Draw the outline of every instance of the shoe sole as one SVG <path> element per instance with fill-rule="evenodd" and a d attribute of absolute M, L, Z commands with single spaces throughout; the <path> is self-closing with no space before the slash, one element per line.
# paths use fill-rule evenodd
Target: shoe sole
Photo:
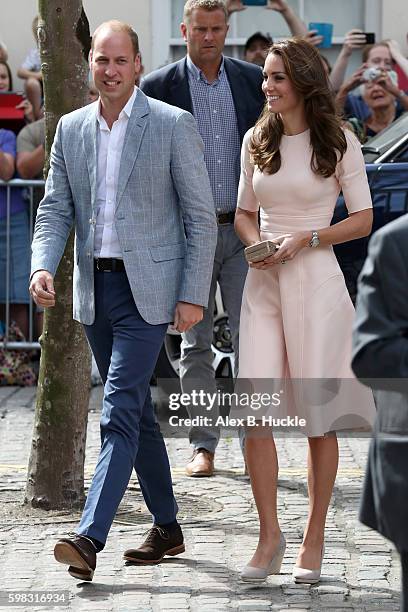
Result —
<path fill-rule="evenodd" d="M 94 571 L 90 570 L 89 572 L 84 571 L 86 570 L 81 570 L 72 566 L 69 566 L 68 571 L 69 574 L 73 577 L 81 581 L 92 581 Z"/>
<path fill-rule="evenodd" d="M 246 578 L 242 577 L 240 578 L 242 582 L 251 583 L 255 583 L 257 584 L 265 582 L 267 578 L 267 576 L 263 578 Z"/>
<path fill-rule="evenodd" d="M 94 571 L 74 547 L 67 543 L 63 542 L 56 544 L 54 548 L 54 557 L 57 562 L 70 566 L 68 570 L 71 576 L 87 581 L 91 581 L 93 577 Z M 75 573 L 76 568 L 80 572 Z"/>
<path fill-rule="evenodd" d="M 248 578 L 241 576 L 241 581 L 246 582 L 261 583 L 266 581 L 269 575 L 270 576 L 275 575 L 279 575 L 280 573 L 282 561 L 280 561 L 279 568 L 277 568 L 273 570 L 268 572 L 267 576 L 260 578 Z M 283 559 L 283 554 L 282 557 Z"/>
<path fill-rule="evenodd" d="M 124 555 L 123 558 L 126 561 L 136 565 L 147 565 L 158 564 L 162 561 L 165 556 L 175 556 L 184 552 L 185 552 L 185 545 L 183 544 L 166 551 L 160 558 L 156 560 L 152 560 L 136 559 L 133 557 Z"/>
<path fill-rule="evenodd" d="M 312 584 L 310 585 L 317 584 L 319 581 L 320 583 L 320 578 L 316 579 L 305 579 L 305 580 L 294 578 L 294 582 L 297 584 Z"/>

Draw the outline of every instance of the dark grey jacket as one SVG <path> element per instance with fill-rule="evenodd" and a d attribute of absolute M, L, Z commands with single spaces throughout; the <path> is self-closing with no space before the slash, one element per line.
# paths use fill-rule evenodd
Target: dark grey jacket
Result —
<path fill-rule="evenodd" d="M 353 341 L 352 367 L 356 376 L 375 390 L 378 412 L 374 435 L 370 450 L 360 516 L 362 522 L 375 529 L 394 542 L 400 551 L 408 551 L 408 215 L 404 215 L 375 233 L 370 242 L 368 256 L 360 276 Z"/>

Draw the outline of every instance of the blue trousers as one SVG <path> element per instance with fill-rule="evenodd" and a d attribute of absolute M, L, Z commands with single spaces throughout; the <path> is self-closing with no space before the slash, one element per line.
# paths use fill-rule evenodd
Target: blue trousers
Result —
<path fill-rule="evenodd" d="M 135 468 L 145 502 L 156 524 L 166 524 L 175 520 L 178 508 L 174 497 L 169 463 L 165 444 L 155 417 L 149 387 L 150 381 L 168 324 L 154 325 L 148 324 L 140 315 L 134 301 L 125 272 L 99 272 L 95 271 L 95 295 L 96 315 L 94 324 L 84 327 L 101 376 L 105 384 L 101 422 L 101 450 L 77 533 L 90 536 L 104 544 L 118 507 L 126 490 L 133 468 Z"/>

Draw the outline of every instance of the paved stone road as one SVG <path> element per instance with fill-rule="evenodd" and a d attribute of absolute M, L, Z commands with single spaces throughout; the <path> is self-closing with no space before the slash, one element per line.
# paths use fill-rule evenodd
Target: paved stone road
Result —
<path fill-rule="evenodd" d="M 288 544 L 281 575 L 270 577 L 263 587 L 248 586 L 239 581 L 239 569 L 248 561 L 257 539 L 257 521 L 248 480 L 243 474 L 243 464 L 237 439 L 228 437 L 221 441 L 217 455 L 217 475 L 211 479 L 190 479 L 184 476 L 183 468 L 190 454 L 186 439 L 171 439 L 167 442 L 173 470 L 175 491 L 180 504 L 180 515 L 186 539 L 186 554 L 151 567 L 124 566 L 121 558 L 124 549 L 137 544 L 150 523 L 136 482 L 132 480 L 113 527 L 105 550 L 98 558 L 98 564 L 93 583 L 76 583 L 52 557 L 55 539 L 74 529 L 78 515 L 66 513 L 44 513 L 37 511 L 31 515 L 18 505 L 22 497 L 32 429 L 34 389 L 0 388 L 0 588 L 7 592 L 24 589 L 29 593 L 42 589 L 67 589 L 69 593 L 69 608 L 23 606 L 25 610 L 66 609 L 77 611 L 160 612 L 173 610 L 208 612 L 231 610 L 245 611 L 288 610 L 299 612 L 307 610 L 330 612 L 399 610 L 399 564 L 397 554 L 387 541 L 359 524 L 356 517 L 368 443 L 368 439 L 350 438 L 340 440 L 341 456 L 339 474 L 328 519 L 322 582 L 314 587 L 293 584 L 291 570 L 301 538 L 307 512 L 306 475 L 306 443 L 298 439 L 277 439 L 280 461 L 279 498 L 279 513 Z M 89 481 L 98 451 L 99 388 L 93 390 L 89 420 L 86 477 Z"/>

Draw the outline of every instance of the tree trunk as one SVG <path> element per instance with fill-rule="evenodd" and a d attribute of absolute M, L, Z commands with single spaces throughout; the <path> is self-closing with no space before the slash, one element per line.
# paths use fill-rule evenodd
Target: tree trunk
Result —
<path fill-rule="evenodd" d="M 45 311 L 43 334 L 41 340 L 42 349 L 34 428 L 25 495 L 25 502 L 34 507 L 49 509 L 75 508 L 84 503 L 84 466 L 87 420 L 90 385 L 90 352 L 81 326 L 72 319 L 73 234 L 71 235 L 55 279 L 56 307 Z M 61 116 L 86 104 L 88 92 L 87 82 L 88 70 L 86 62 L 90 42 L 89 25 L 80 0 L 39 0 L 39 20 L 38 29 L 44 86 L 46 130 L 47 173 L 49 165 L 48 159 L 57 123 Z"/>

